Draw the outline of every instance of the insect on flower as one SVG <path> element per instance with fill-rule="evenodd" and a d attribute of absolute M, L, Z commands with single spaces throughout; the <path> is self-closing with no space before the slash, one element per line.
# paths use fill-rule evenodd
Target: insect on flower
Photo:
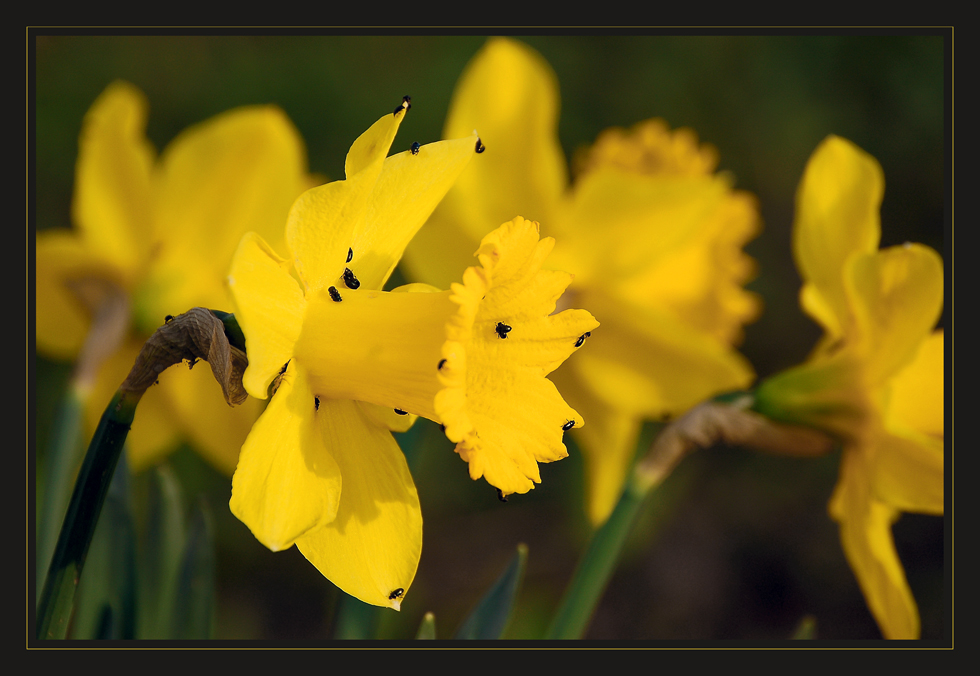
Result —
<path fill-rule="evenodd" d="M 342 298 L 338 290 L 334 286 L 330 286 L 328 290 L 330 296 L 333 301 L 337 302 L 341 302 Z"/>
<path fill-rule="evenodd" d="M 562 425 L 562 429 L 563 431 L 567 431 L 571 429 L 575 426 L 575 421 L 573 420 L 569 420 L 564 424 Z"/>
<path fill-rule="evenodd" d="M 499 321 L 496 325 L 495 330 L 498 336 L 502 339 L 506 339 L 508 334 L 512 329 L 512 327 Z"/>
<path fill-rule="evenodd" d="M 360 287 L 360 282 L 356 278 L 353 272 L 349 268 L 345 268 L 343 275 L 343 278 L 346 286 L 351 289 L 356 289 Z"/>
<path fill-rule="evenodd" d="M 413 143 L 411 147 L 411 154 L 416 156 L 419 152 L 420 148 L 421 147 L 419 142 L 413 142 Z"/>

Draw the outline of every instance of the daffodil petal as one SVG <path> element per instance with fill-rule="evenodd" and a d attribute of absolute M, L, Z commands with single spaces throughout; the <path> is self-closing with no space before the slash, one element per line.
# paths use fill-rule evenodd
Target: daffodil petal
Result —
<path fill-rule="evenodd" d="M 918 639 L 920 635 L 920 622 L 917 608 L 895 548 L 890 526 L 898 516 L 896 511 L 872 498 L 869 492 L 871 479 L 863 457 L 858 451 L 845 449 L 842 459 L 840 478 L 830 503 L 830 515 L 839 522 L 842 545 L 846 556 L 862 590 L 869 608 L 886 639 Z"/>
<path fill-rule="evenodd" d="M 110 261 L 128 276 L 136 275 L 145 263 L 152 241 L 145 233 L 154 231 L 150 179 L 155 153 L 145 134 L 148 104 L 143 93 L 129 83 L 117 81 L 109 85 L 92 106 L 86 115 L 80 137 L 72 211 L 73 219 L 87 245 Z"/>
<path fill-rule="evenodd" d="M 336 515 L 341 498 L 341 470 L 333 456 L 336 449 L 326 447 L 320 430 L 326 413 L 322 401 L 318 403 L 308 385 L 303 367 L 291 365 L 283 375 L 278 389 L 265 411 L 255 423 L 242 448 L 238 465 L 232 480 L 231 510 L 265 546 L 274 551 L 286 549 L 299 537 L 332 521 Z M 346 475 L 343 484 L 347 491 Z"/>
<path fill-rule="evenodd" d="M 354 402 L 343 400 L 323 400 L 320 408 L 322 441 L 338 461 L 343 477 L 344 490 L 336 518 L 323 527 L 308 532 L 297 540 L 297 547 L 318 570 L 342 590 L 368 604 L 398 608 L 401 600 L 410 587 L 417 569 L 422 543 L 422 519 L 417 493 L 403 454 L 388 431 L 369 422 Z"/>
<path fill-rule="evenodd" d="M 486 148 L 466 169 L 406 250 L 403 264 L 414 278 L 446 289 L 458 279 L 469 258 L 485 234 L 518 214 L 555 227 L 559 225 L 553 214 L 568 182 L 565 158 L 557 136 L 557 124 L 559 103 L 557 79 L 549 64 L 534 50 L 514 40 L 497 37 L 490 39 L 468 65 L 456 86 L 442 138 L 452 139 L 466 137 L 475 130 Z"/>
<path fill-rule="evenodd" d="M 924 434 L 940 438 L 944 436 L 945 409 L 944 402 L 945 389 L 944 384 L 944 332 L 940 330 L 931 334 L 921 345 L 914 360 L 892 379 L 887 412 L 888 426 L 911 429 Z"/>
<path fill-rule="evenodd" d="M 605 295 L 588 291 L 579 295 L 576 302 L 595 309 L 603 323 L 602 329 L 589 339 L 570 365 L 607 405 L 632 414 L 653 417 L 680 413 L 709 397 L 727 391 L 747 387 L 754 375 L 750 365 L 739 353 L 709 336 L 688 326 L 667 314 L 648 307 L 639 307 Z"/>
<path fill-rule="evenodd" d="M 723 176 L 689 177 L 647 176 L 628 172 L 615 167 L 604 167 L 591 172 L 578 181 L 574 193 L 562 205 L 558 221 L 566 226 L 558 235 L 564 245 L 552 263 L 562 269 L 573 270 L 582 283 L 599 286 L 613 284 L 629 285 L 634 277 L 644 274 L 663 260 L 668 260 L 694 241 L 716 218 L 730 192 L 729 180 Z M 575 252 L 576 260 L 562 260 L 562 252 Z"/>
<path fill-rule="evenodd" d="M 124 281 L 118 269 L 98 252 L 85 245 L 76 233 L 58 228 L 38 233 L 36 244 L 36 343 L 39 353 L 69 361 L 76 356 L 84 343 L 91 321 L 92 309 L 78 296 L 85 293 L 84 285 L 121 285 Z"/>
<path fill-rule="evenodd" d="M 281 258 L 256 233 L 246 233 L 232 261 L 227 283 L 236 303 L 236 318 L 246 337 L 249 365 L 243 377 L 243 386 L 253 397 L 266 398 L 269 385 L 293 355 L 293 348 L 301 330 L 305 304 L 303 293 L 296 281 L 288 273 L 288 261 Z"/>
<path fill-rule="evenodd" d="M 365 418 L 377 426 L 396 432 L 404 432 L 411 428 L 419 416 L 404 411 L 366 402 L 356 402 Z"/>
<path fill-rule="evenodd" d="M 346 180 L 333 182 L 308 190 L 297 199 L 289 213 L 286 226 L 286 239 L 299 275 L 308 290 L 316 291 L 338 279 L 343 272 L 349 253 L 353 248 L 354 234 L 363 229 L 368 206 L 389 149 L 407 109 L 400 106 L 394 113 L 386 115 L 377 121 L 354 142 L 348 154 L 346 164 Z"/>
<path fill-rule="evenodd" d="M 879 211 L 884 188 L 884 177 L 881 167 L 875 159 L 847 140 L 836 136 L 829 136 L 815 150 L 808 162 L 796 196 L 796 215 L 793 231 L 793 249 L 798 268 L 806 285 L 813 286 L 803 294 L 804 309 L 836 338 L 842 335 L 849 313 L 840 275 L 845 263 L 853 254 L 872 253 L 877 249 L 880 238 L 880 220 Z"/>
<path fill-rule="evenodd" d="M 353 234 L 354 257 L 348 265 L 365 288 L 381 289 L 401 258 L 406 247 L 422 226 L 475 154 L 477 138 L 475 133 L 463 138 L 424 145 L 414 154 L 408 151 L 389 157 L 385 162 L 375 185 L 373 198 L 368 205 L 363 228 Z"/>
<path fill-rule="evenodd" d="M 899 511 L 942 515 L 944 511 L 944 441 L 912 432 L 883 434 L 878 440 L 873 457 L 873 494 L 877 500 Z"/>
<path fill-rule="evenodd" d="M 589 423 L 580 430 L 576 427 L 570 432 L 573 440 L 581 450 L 585 467 L 586 495 L 586 513 L 593 526 L 599 526 L 607 520 L 622 494 L 625 481 L 636 451 L 636 444 L 642 422 L 642 417 L 610 406 L 595 396 L 591 388 L 578 377 L 574 369 L 568 366 L 556 370 L 552 377 L 562 395 Z"/>
<path fill-rule="evenodd" d="M 167 230 L 155 235 L 162 243 L 156 262 L 143 282 L 144 292 L 154 298 L 156 314 L 162 306 L 175 313 L 196 305 L 220 309 L 228 303 L 223 282 L 230 262 L 244 232 L 255 232 L 272 245 L 272 249 L 282 249 L 284 226 L 292 203 L 308 186 L 305 153 L 301 137 L 285 114 L 275 106 L 250 106 L 226 112 L 182 132 L 163 152 L 155 178 L 158 226 Z"/>
<path fill-rule="evenodd" d="M 845 272 L 847 289 L 855 315 L 857 336 L 865 356 L 865 372 L 870 385 L 881 384 L 913 359 L 920 345 L 933 329 L 941 311 L 943 300 L 943 271 L 941 257 L 931 248 L 916 244 L 908 244 L 882 250 L 873 255 L 855 257 Z"/>

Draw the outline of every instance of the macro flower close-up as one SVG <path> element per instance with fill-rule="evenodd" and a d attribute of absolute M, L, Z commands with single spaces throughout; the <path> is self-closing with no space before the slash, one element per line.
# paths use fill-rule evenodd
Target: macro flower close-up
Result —
<path fill-rule="evenodd" d="M 816 149 L 808 163 L 798 191 L 793 243 L 794 256 L 804 282 L 800 295 L 801 307 L 823 327 L 824 335 L 807 362 L 763 381 L 756 392 L 756 409 L 775 420 L 811 426 L 829 432 L 841 441 L 843 448 L 838 481 L 828 509 L 839 526 L 842 546 L 871 610 L 886 639 L 915 639 L 921 634 L 918 611 L 892 538 L 892 524 L 904 511 L 942 516 L 944 508 L 944 330 L 934 330 L 943 305 L 943 260 L 932 248 L 910 243 L 878 250 L 881 228 L 879 212 L 884 190 L 884 176 L 879 162 L 849 141 L 831 135 Z"/>
<path fill-rule="evenodd" d="M 107 402 L 131 368 L 143 343 L 166 319 L 198 305 L 226 311 L 231 302 L 224 281 L 228 265 L 243 233 L 252 229 L 276 242 L 291 202 L 314 183 L 307 172 L 304 144 L 289 119 L 275 106 L 251 106 L 229 111 L 183 131 L 158 157 L 145 135 L 148 103 L 140 89 L 119 80 L 105 89 L 86 115 L 80 137 L 72 211 L 74 229 L 49 229 L 38 233 L 36 251 L 36 340 L 38 353 L 62 360 L 80 359 L 86 368 L 77 386 L 85 392 L 87 432 L 91 435 Z M 156 463 L 182 440 L 187 441 L 219 470 L 231 474 L 242 442 L 262 407 L 253 399 L 233 409 L 223 401 L 220 388 L 206 370 L 170 369 L 147 394 L 128 442 L 130 464 L 136 472 Z"/>
<path fill-rule="evenodd" d="M 715 171 L 718 151 L 699 142 L 691 129 L 670 130 L 662 120 L 647 120 L 628 130 L 607 129 L 592 147 L 576 156 L 574 181 L 569 182 L 567 164 L 557 136 L 559 98 L 557 78 L 548 63 L 530 47 L 510 38 L 490 38 L 458 81 L 444 130 L 446 139 L 477 127 L 488 148 L 485 159 L 468 167 L 406 252 L 404 267 L 409 278 L 442 286 L 485 230 L 515 212 L 538 221 L 558 241 L 549 265 L 574 272 L 574 280 L 558 304 L 588 308 L 604 326 L 599 334 L 585 338 L 590 348 L 554 374 L 556 384 L 590 423 L 573 437 L 584 453 L 588 516 L 594 525 L 604 522 L 618 499 L 636 449 L 642 422 L 676 416 L 712 395 L 748 386 L 755 376 L 749 363 L 733 347 L 741 339 L 742 325 L 758 316 L 762 304 L 741 286 L 753 275 L 754 262 L 741 251 L 742 245 L 759 233 L 760 221 L 754 196 L 732 188 L 732 177 Z"/>
<path fill-rule="evenodd" d="M 528 491 L 540 478 L 537 465 L 567 456 L 562 440 L 566 427 L 584 424 L 545 376 L 574 352 L 577 339 L 598 325 L 588 312 L 574 309 L 551 315 L 571 275 L 539 270 L 554 241 L 539 240 L 537 224 L 517 217 L 487 235 L 476 253 L 481 266 L 468 268 L 447 292 L 417 284 L 381 291 L 407 244 L 466 165 L 484 147 L 476 133 L 386 156 L 410 103 L 407 96 L 402 105 L 379 120 L 356 140 L 346 158 L 346 179 L 312 189 L 298 199 L 290 213 L 285 232 L 291 259 L 280 258 L 260 236 L 245 235 L 228 276 L 251 361 L 242 381 L 252 396 L 272 399 L 245 442 L 232 483 L 231 509 L 264 545 L 277 552 L 294 544 L 334 584 L 365 603 L 398 609 L 414 578 L 422 545 L 422 518 L 416 489 L 405 458 L 389 431 L 405 431 L 418 415 L 440 423 L 474 479 L 483 477 L 503 495 Z"/>

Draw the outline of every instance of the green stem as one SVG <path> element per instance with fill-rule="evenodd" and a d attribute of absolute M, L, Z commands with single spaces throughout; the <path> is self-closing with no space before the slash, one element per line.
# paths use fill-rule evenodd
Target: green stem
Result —
<path fill-rule="evenodd" d="M 45 581 L 37 610 L 37 638 L 42 639 L 62 639 L 66 637 L 73 607 L 75 593 L 85 560 L 114 471 L 135 414 L 135 410 L 142 393 L 119 389 L 103 413 L 80 470 Z"/>
<path fill-rule="evenodd" d="M 559 639 L 581 639 L 613 573 L 624 545 L 645 499 L 652 489 L 650 482 L 644 480 L 634 472 L 631 476 L 618 503 L 607 521 L 594 533 L 586 552 L 580 561 L 545 638 L 550 640 Z"/>

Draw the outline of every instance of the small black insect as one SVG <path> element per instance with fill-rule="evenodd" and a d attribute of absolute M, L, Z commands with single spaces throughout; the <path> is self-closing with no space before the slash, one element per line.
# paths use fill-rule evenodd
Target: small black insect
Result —
<path fill-rule="evenodd" d="M 337 302 L 341 302 L 342 298 L 338 290 L 334 286 L 330 286 L 328 290 L 329 294 L 333 301 Z"/>
<path fill-rule="evenodd" d="M 174 320 L 174 316 L 169 314 L 165 316 L 165 323 L 169 323 Z"/>
<path fill-rule="evenodd" d="M 413 142 L 413 143 L 411 147 L 411 154 L 416 156 L 419 152 L 420 148 L 421 147 L 419 142 Z"/>
<path fill-rule="evenodd" d="M 404 595 L 404 588 L 397 588 L 391 592 L 388 596 L 389 600 L 394 600 L 400 598 Z"/>
<path fill-rule="evenodd" d="M 574 420 L 569 420 L 564 424 L 562 425 L 562 429 L 563 431 L 567 431 L 573 428 L 576 424 Z"/>
<path fill-rule="evenodd" d="M 411 97 L 407 95 L 403 96 L 403 100 L 401 104 L 394 109 L 394 114 L 397 114 L 400 110 L 405 109 L 406 111 L 411 108 Z"/>
<path fill-rule="evenodd" d="M 447 362 L 447 359 L 441 359 L 437 367 L 438 370 L 440 370 L 444 367 Z"/>
<path fill-rule="evenodd" d="M 188 367 L 189 369 L 193 369 L 193 368 L 199 360 L 197 357 L 188 360 Z"/>
<path fill-rule="evenodd" d="M 498 496 L 498 500 L 502 502 L 508 502 L 507 498 L 504 494 L 501 489 L 498 488 L 497 491 Z"/>
<path fill-rule="evenodd" d="M 318 410 L 320 401 L 318 397 L 315 396 L 314 399 L 315 406 L 315 410 Z"/>
<path fill-rule="evenodd" d="M 507 334 L 512 330 L 512 327 L 499 321 L 496 325 L 495 330 L 498 336 L 502 339 L 507 338 Z"/>
<path fill-rule="evenodd" d="M 484 152 L 486 148 L 480 139 L 478 138 L 476 142 L 475 149 L 476 154 L 480 154 Z"/>
<path fill-rule="evenodd" d="M 360 282 L 356 278 L 353 272 L 349 268 L 345 268 L 345 270 L 343 274 L 343 278 L 346 286 L 351 289 L 356 289 L 360 286 Z"/>
<path fill-rule="evenodd" d="M 353 252 L 352 248 L 349 248 L 349 250 L 346 261 L 347 263 L 351 262 L 351 261 L 353 257 Z"/>
<path fill-rule="evenodd" d="M 395 408 L 394 411 L 397 415 L 407 415 L 407 412 L 403 410 Z"/>
<path fill-rule="evenodd" d="M 591 336 L 591 332 L 586 332 L 586 333 L 579 337 L 575 343 L 575 347 L 581 347 L 584 343 L 585 339 Z"/>

